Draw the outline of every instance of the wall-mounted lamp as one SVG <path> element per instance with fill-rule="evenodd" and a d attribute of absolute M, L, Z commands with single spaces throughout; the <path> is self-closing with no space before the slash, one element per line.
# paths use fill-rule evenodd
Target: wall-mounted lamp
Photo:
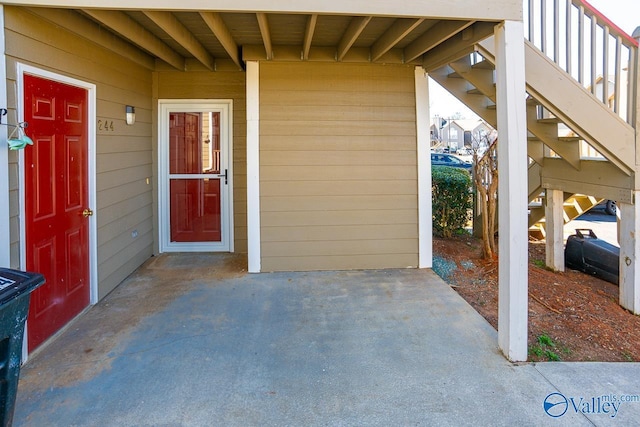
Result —
<path fill-rule="evenodd" d="M 127 105 L 126 108 L 126 124 L 129 125 L 133 125 L 135 122 L 135 109 L 133 106 Z"/>

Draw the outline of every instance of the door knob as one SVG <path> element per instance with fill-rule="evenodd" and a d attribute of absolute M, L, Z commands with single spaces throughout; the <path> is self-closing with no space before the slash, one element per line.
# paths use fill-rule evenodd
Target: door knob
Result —
<path fill-rule="evenodd" d="M 88 217 L 93 215 L 93 211 L 90 209 L 84 209 L 82 213 L 82 214 L 84 217 Z"/>

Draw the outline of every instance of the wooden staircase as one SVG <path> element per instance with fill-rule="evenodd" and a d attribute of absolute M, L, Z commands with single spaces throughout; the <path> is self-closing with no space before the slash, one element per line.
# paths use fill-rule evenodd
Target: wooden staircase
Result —
<path fill-rule="evenodd" d="M 578 217 L 600 203 L 603 199 L 598 199 L 592 196 L 577 194 L 564 193 L 564 200 L 563 207 L 565 224 Z M 539 239 L 545 238 L 546 234 L 545 228 L 544 197 L 544 193 L 541 193 L 539 198 L 533 199 L 529 205 L 529 232 L 530 236 Z"/>
<path fill-rule="evenodd" d="M 571 0 L 560 6 L 557 0 L 526 0 L 525 7 L 531 25 L 525 43 L 528 142 L 526 150 L 531 161 L 529 168 L 530 231 L 540 237 L 544 236 L 543 188 L 563 190 L 565 196 L 564 211 L 565 222 L 572 220 L 605 199 L 617 200 L 632 203 L 636 165 L 634 105 L 637 76 L 633 71 L 638 56 L 638 43 L 620 30 L 587 3 L 580 0 Z M 493 127 L 497 128 L 494 39 L 490 37 L 474 45 L 474 52 L 428 71 L 430 76 Z M 585 44 L 585 28 L 590 29 L 591 46 L 597 47 L 596 37 L 603 37 L 601 53 L 594 47 L 588 53 Z M 559 15 L 567 17 L 564 27 L 551 15 L 542 16 L 545 10 L 553 12 L 562 6 L 567 9 Z M 553 30 L 546 28 L 547 23 L 555 23 Z M 553 33 L 553 40 L 547 40 L 549 33 Z M 537 34 L 535 28 L 543 30 Z"/>

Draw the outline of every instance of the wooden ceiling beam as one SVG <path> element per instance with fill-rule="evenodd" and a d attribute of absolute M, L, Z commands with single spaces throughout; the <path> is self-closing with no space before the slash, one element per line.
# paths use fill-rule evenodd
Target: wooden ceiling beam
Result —
<path fill-rule="evenodd" d="M 396 20 L 392 26 L 374 43 L 371 49 L 371 60 L 376 61 L 382 57 L 386 53 L 390 50 L 425 20 L 423 19 L 407 19 L 401 18 Z"/>
<path fill-rule="evenodd" d="M 473 24 L 476 21 L 440 21 L 404 49 L 405 62 L 410 62 L 432 49 Z"/>
<path fill-rule="evenodd" d="M 462 32 L 442 43 L 424 55 L 423 61 L 423 67 L 429 72 L 434 69 L 455 61 L 464 56 L 469 54 L 475 50 L 474 45 L 489 36 L 493 35 L 496 23 L 494 22 L 477 22 Z"/>
<path fill-rule="evenodd" d="M 307 61 L 309 58 L 309 53 L 311 45 L 317 22 L 318 14 L 313 14 L 309 16 L 307 21 L 304 38 L 303 44 L 302 59 Z"/>
<path fill-rule="evenodd" d="M 85 9 L 83 12 L 111 30 L 177 69 L 183 71 L 185 70 L 185 59 L 154 35 L 124 13 L 119 11 L 115 11 L 91 9 Z"/>
<path fill-rule="evenodd" d="M 265 49 L 267 60 L 273 59 L 273 48 L 268 20 L 266 13 L 257 13 L 256 15 L 258 22 Z"/>
<path fill-rule="evenodd" d="M 355 42 L 372 18 L 372 16 L 366 16 L 364 17 L 354 17 L 351 21 L 341 40 L 338 45 L 337 56 L 337 60 L 341 61 Z"/>
<path fill-rule="evenodd" d="M 195 37 L 174 15 L 169 12 L 144 10 L 142 12 L 172 38 L 190 53 L 207 68 L 212 71 L 215 70 L 215 60 L 213 57 Z"/>
<path fill-rule="evenodd" d="M 151 70 L 155 70 L 155 57 L 151 55 L 136 45 L 116 34 L 108 31 L 104 31 L 104 27 L 78 12 L 68 9 L 34 8 L 26 8 L 32 13 L 58 26 L 60 22 L 65 22 L 65 26 L 68 30 L 97 44 L 107 49 L 133 61 L 146 68 Z"/>
<path fill-rule="evenodd" d="M 214 12 L 198 12 L 204 21 L 214 34 L 233 61 L 237 65 L 241 68 L 243 68 L 243 64 L 240 55 L 239 48 L 229 30 L 222 19 L 220 13 Z"/>

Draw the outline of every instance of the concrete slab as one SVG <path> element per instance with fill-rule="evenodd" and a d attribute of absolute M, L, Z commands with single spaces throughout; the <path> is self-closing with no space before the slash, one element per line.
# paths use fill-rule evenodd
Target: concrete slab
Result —
<path fill-rule="evenodd" d="M 608 425 L 610 418 L 605 414 L 586 416 L 571 410 L 557 419 L 546 414 L 542 403 L 551 392 L 581 395 L 639 392 L 630 378 L 638 378 L 639 364 L 584 364 L 513 365 L 497 351 L 497 334 L 485 320 L 430 270 L 397 270 L 262 274 L 249 276 L 241 270 L 246 261 L 233 255 L 179 255 L 155 257 L 34 357 L 22 369 L 14 425 L 141 426 L 361 425 L 564 425 Z M 620 420 L 640 419 L 640 403 L 619 408 Z M 605 378 L 609 382 L 586 383 L 586 378 Z M 596 377 L 604 365 L 610 374 Z"/>

